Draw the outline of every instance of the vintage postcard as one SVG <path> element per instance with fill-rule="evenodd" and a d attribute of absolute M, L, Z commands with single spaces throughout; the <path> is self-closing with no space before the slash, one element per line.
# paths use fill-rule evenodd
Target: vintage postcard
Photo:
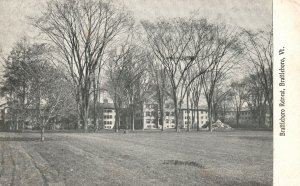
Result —
<path fill-rule="evenodd" d="M 294 0 L 124 0 L 0 0 L 0 186 L 53 185 L 113 185 L 139 186 L 143 185 L 260 186 L 285 186 L 300 185 L 300 171 L 299 92 L 298 74 L 300 67 L 298 60 L 300 38 L 299 3 Z"/>

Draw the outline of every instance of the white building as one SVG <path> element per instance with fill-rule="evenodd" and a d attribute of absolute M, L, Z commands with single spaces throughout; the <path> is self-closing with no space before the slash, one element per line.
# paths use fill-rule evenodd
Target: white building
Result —
<path fill-rule="evenodd" d="M 189 123 L 191 128 L 196 128 L 197 126 L 198 116 L 199 114 L 199 127 L 203 126 L 208 120 L 208 113 L 207 109 L 191 109 L 187 110 L 187 108 L 183 108 L 181 114 L 182 112 L 182 116 L 181 116 L 183 123 L 183 128 L 187 128 Z"/>

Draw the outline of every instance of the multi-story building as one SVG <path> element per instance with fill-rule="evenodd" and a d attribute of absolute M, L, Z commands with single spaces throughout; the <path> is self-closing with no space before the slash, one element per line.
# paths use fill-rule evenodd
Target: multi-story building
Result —
<path fill-rule="evenodd" d="M 203 126 L 208 120 L 208 113 L 207 109 L 191 109 L 183 108 L 181 111 L 181 119 L 183 122 L 183 128 L 187 128 L 189 124 L 191 128 L 196 128 L 197 126 L 198 116 L 199 114 L 199 127 Z"/>
<path fill-rule="evenodd" d="M 161 128 L 160 121 L 160 115 L 161 110 L 159 108 L 158 104 L 152 101 L 139 106 L 137 112 L 136 110 L 136 114 L 135 127 L 141 129 L 148 129 Z M 186 128 L 188 124 L 189 121 L 191 125 L 196 127 L 197 119 L 197 111 L 199 111 L 199 125 L 201 126 L 205 124 L 208 119 L 207 116 L 207 110 L 205 109 L 189 109 L 189 115 L 186 108 L 182 108 L 184 109 L 179 110 L 179 123 L 181 127 Z M 165 104 L 163 109 L 164 113 L 163 126 L 165 128 L 175 128 L 175 112 L 174 105 L 171 100 L 167 100 Z M 187 118 L 190 117 L 190 120 Z"/>
<path fill-rule="evenodd" d="M 164 106 L 164 118 L 163 125 L 164 123 L 164 128 L 175 128 L 175 114 L 174 105 L 173 103 L 169 101 L 169 102 L 167 101 Z"/>
<path fill-rule="evenodd" d="M 105 102 L 105 103 L 100 104 L 100 106 L 102 109 L 102 119 L 101 117 L 103 124 L 103 128 L 106 129 L 113 129 L 115 124 L 116 114 L 114 106 L 112 103 Z"/>
<path fill-rule="evenodd" d="M 258 116 L 260 115 L 257 110 L 252 110 L 245 108 L 243 108 L 239 113 L 239 127 L 260 127 L 269 126 L 270 124 L 270 115 L 267 111 L 263 113 L 261 113 L 261 117 Z M 236 116 L 237 112 L 236 111 L 232 109 L 233 110 L 227 110 L 225 113 L 224 122 L 231 125 L 231 126 L 236 127 L 237 125 Z"/>

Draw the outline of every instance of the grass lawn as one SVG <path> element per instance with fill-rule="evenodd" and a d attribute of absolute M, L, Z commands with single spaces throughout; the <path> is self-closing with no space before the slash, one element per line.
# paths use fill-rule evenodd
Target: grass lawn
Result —
<path fill-rule="evenodd" d="M 39 142 L 39 133 L 0 133 L 0 185 L 122 185 L 204 185 L 226 185 L 230 186 L 237 185 L 272 185 L 273 165 L 273 148 L 272 131 L 236 131 L 226 132 L 215 132 L 211 134 L 207 132 L 184 132 L 180 133 L 170 132 L 158 132 L 112 133 L 46 133 L 46 142 Z"/>

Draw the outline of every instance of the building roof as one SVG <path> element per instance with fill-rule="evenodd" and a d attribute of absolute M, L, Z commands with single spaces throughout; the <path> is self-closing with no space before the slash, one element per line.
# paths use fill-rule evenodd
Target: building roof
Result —
<path fill-rule="evenodd" d="M 109 108 L 110 109 L 114 109 L 115 108 L 113 103 L 100 103 L 100 107 L 108 109 Z"/>

